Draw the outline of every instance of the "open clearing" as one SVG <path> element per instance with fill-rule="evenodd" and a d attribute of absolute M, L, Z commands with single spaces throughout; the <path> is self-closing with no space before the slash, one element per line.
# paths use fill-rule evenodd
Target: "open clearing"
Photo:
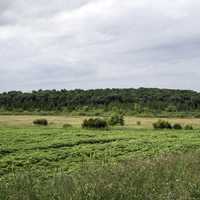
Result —
<path fill-rule="evenodd" d="M 134 157 L 147 157 L 156 155 L 161 153 L 178 152 L 182 152 L 194 150 L 198 150 L 200 147 L 200 140 L 199 119 L 169 119 L 171 123 L 179 122 L 183 124 L 192 124 L 195 128 L 195 130 L 188 131 L 184 130 L 152 130 L 152 123 L 158 119 L 152 118 L 138 118 L 130 117 L 126 118 L 126 127 L 116 127 L 109 130 L 84 130 L 79 127 L 84 117 L 79 117 L 45 116 L 45 118 L 49 120 L 51 126 L 43 127 L 34 126 L 31 124 L 34 119 L 42 117 L 40 116 L 0 116 L 0 174 L 5 175 L 16 169 L 39 169 L 51 172 L 57 168 L 62 169 L 65 171 L 72 171 L 78 169 L 85 161 L 90 162 L 96 161 L 105 162 L 110 161 L 114 162 L 119 160 L 130 159 Z M 65 129 L 61 126 L 66 123 L 70 123 L 74 127 Z M 140 126 L 137 125 L 137 121 L 141 122 Z"/>
<path fill-rule="evenodd" d="M 44 118 L 47 119 L 52 127 L 62 127 L 62 125 L 67 123 L 77 127 L 81 127 L 80 126 L 83 120 L 88 117 L 80 116 L 51 116 L 47 116 L 27 115 L 0 115 L 0 126 L 5 126 L 12 127 L 10 126 L 21 127 L 30 127 L 32 124 L 33 120 L 40 118 Z M 153 123 L 159 119 L 160 118 L 154 118 L 134 117 L 126 117 L 125 120 L 126 123 L 126 127 L 137 128 L 152 128 L 152 123 Z M 163 120 L 167 120 L 172 123 L 180 123 L 184 125 L 186 124 L 190 124 L 197 128 L 200 128 L 200 119 L 198 118 L 162 118 Z M 139 121 L 141 122 L 141 126 L 138 126 L 137 123 Z"/>

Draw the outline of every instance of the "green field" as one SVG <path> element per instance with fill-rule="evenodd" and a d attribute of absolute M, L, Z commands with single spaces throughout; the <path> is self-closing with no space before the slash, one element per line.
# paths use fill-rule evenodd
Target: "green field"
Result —
<path fill-rule="evenodd" d="M 111 127 L 107 130 L 82 129 L 80 125 L 84 117 L 44 116 L 51 123 L 46 127 L 32 125 L 33 120 L 42 116 L 0 116 L 0 200 L 51 200 L 106 199 L 131 199 L 150 199 L 170 199 L 183 199 L 187 200 L 200 198 L 200 166 L 200 124 L 198 119 L 167 119 L 172 123 L 179 123 L 183 125 L 189 124 L 193 125 L 194 130 L 154 130 L 151 124 L 159 119 L 153 118 L 143 118 L 127 117 L 125 120 L 127 124 L 123 127 Z M 67 128 L 62 128 L 65 123 L 73 125 Z M 137 125 L 139 120 L 142 125 Z"/>
<path fill-rule="evenodd" d="M 134 157 L 144 157 L 154 156 L 161 153 L 178 152 L 182 152 L 199 149 L 200 147 L 200 130 L 197 128 L 191 131 L 181 130 L 153 130 L 150 123 L 158 119 L 147 119 L 127 118 L 126 120 L 128 124 L 124 127 L 115 127 L 108 130 L 89 130 L 81 129 L 80 125 L 82 118 L 76 118 L 72 127 L 68 128 L 62 128 L 62 124 L 66 122 L 68 123 L 74 119 L 56 117 L 48 118 L 51 123 L 51 125 L 47 127 L 39 127 L 31 125 L 31 119 L 27 119 L 22 122 L 23 116 L 13 116 L 11 117 L 1 117 L 0 138 L 0 171 L 1 175 L 6 175 L 14 170 L 25 169 L 43 169 L 50 172 L 53 170 L 62 168 L 65 171 L 69 172 L 79 169 L 82 164 L 86 162 L 94 162 L 98 161 L 103 162 L 114 162 L 116 161 L 130 159 Z M 175 122 L 190 123 L 197 127 L 197 121 L 193 121 L 190 119 L 171 119 Z M 136 123 L 139 119 L 142 125 L 138 126 Z"/>

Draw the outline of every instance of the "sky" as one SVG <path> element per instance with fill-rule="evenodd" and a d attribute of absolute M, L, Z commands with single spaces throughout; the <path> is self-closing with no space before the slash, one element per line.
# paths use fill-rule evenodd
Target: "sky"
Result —
<path fill-rule="evenodd" d="M 98 0 L 0 0 L 0 91 L 20 90 L 27 91 L 42 89 L 72 89 L 79 88 L 83 89 L 100 88 L 126 88 L 151 87 L 168 88 L 191 89 L 200 91 L 200 28 L 199 24 L 200 16 L 200 0 Z"/>

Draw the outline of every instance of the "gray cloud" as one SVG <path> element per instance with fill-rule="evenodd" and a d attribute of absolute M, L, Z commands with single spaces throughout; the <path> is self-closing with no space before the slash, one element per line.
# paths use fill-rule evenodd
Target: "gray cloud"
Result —
<path fill-rule="evenodd" d="M 1 0 L 0 5 L 0 91 L 11 90 L 29 90 L 43 88 L 69 88 L 124 87 L 159 87 L 182 88 L 200 90 L 197 82 L 200 77 L 200 70 L 199 66 L 200 62 L 199 54 L 200 50 L 200 28 L 198 23 L 200 2 L 193 0 L 177 0 L 173 1 L 167 0 L 162 1 L 150 0 L 127 0 L 123 1 L 117 0 L 59 0 L 50 2 L 46 0 L 17 0 L 13 1 L 5 0 Z"/>

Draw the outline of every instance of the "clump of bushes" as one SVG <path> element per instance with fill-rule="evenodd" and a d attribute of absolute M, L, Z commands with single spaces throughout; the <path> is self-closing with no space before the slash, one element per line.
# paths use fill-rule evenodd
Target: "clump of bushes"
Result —
<path fill-rule="evenodd" d="M 191 125 L 187 125 L 183 128 L 186 130 L 193 130 L 193 126 Z"/>
<path fill-rule="evenodd" d="M 88 118 L 90 119 L 85 119 L 82 124 L 82 128 L 93 128 L 98 129 L 107 128 L 108 126 L 108 124 L 106 120 L 101 118 Z"/>
<path fill-rule="evenodd" d="M 167 121 L 163 120 L 158 120 L 157 122 L 153 123 L 154 130 L 155 129 L 172 129 L 172 125 Z"/>
<path fill-rule="evenodd" d="M 141 121 L 137 121 L 137 123 L 136 123 L 139 127 L 141 125 Z"/>
<path fill-rule="evenodd" d="M 123 115 L 119 115 L 115 114 L 116 115 L 111 116 L 108 121 L 109 125 L 113 126 L 117 125 L 124 126 L 125 125 L 124 116 Z"/>
<path fill-rule="evenodd" d="M 64 130 L 65 129 L 70 128 L 73 126 L 71 124 L 67 124 L 67 123 L 63 125 Z"/>
<path fill-rule="evenodd" d="M 33 121 L 34 126 L 35 125 L 39 125 L 46 126 L 48 125 L 48 121 L 45 119 L 37 119 Z"/>
<path fill-rule="evenodd" d="M 155 129 L 170 129 L 181 130 L 183 129 L 183 126 L 181 124 L 177 123 L 176 123 L 173 125 L 171 125 L 168 121 L 162 120 L 158 120 L 157 122 L 153 123 L 154 130 Z M 192 125 L 186 125 L 184 128 L 186 130 L 193 130 L 193 129 Z"/>
<path fill-rule="evenodd" d="M 173 125 L 173 129 L 180 130 L 184 128 L 180 125 L 182 124 L 177 123 Z"/>

